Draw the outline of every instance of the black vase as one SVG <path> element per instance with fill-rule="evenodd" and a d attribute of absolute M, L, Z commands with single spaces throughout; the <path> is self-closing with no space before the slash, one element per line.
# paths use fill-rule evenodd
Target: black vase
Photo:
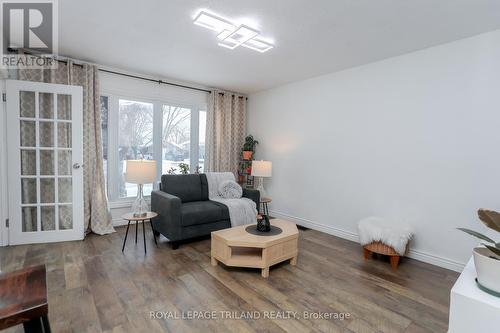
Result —
<path fill-rule="evenodd" d="M 266 215 L 262 215 L 262 219 L 259 219 L 257 222 L 257 230 L 261 232 L 270 232 L 271 228 L 270 222 L 269 221 L 269 217 Z"/>

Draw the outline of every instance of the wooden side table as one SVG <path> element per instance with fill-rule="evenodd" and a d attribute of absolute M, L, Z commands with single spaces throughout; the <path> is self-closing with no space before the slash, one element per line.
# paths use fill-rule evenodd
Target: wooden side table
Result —
<path fill-rule="evenodd" d="M 297 264 L 298 248 L 298 229 L 294 223 L 288 221 L 277 219 L 273 219 L 271 225 L 281 228 L 282 232 L 280 234 L 269 236 L 254 235 L 246 231 L 246 228 L 251 225 L 244 225 L 216 231 L 211 233 L 211 265 L 216 266 L 218 261 L 228 266 L 257 268 L 261 269 L 261 275 L 266 279 L 269 275 L 269 267 L 273 265 L 290 259 L 290 264 L 295 266 Z"/>
<path fill-rule="evenodd" d="M 158 214 L 154 212 L 147 212 L 146 216 L 142 217 L 134 217 L 133 213 L 128 213 L 122 216 L 123 219 L 128 221 L 126 232 L 122 248 L 123 253 L 126 242 L 129 229 L 131 221 L 136 221 L 135 243 L 137 243 L 137 236 L 138 226 L 139 222 L 142 222 L 143 229 L 143 233 L 144 247 L 145 254 L 147 253 L 146 249 L 145 228 L 144 223 L 149 220 L 151 227 L 152 231 L 153 230 L 152 223 L 152 218 L 155 218 Z M 154 230 L 153 232 L 153 236 L 156 246 L 157 244 L 156 237 L 154 234 Z"/>
<path fill-rule="evenodd" d="M 48 317 L 48 309 L 46 279 L 46 270 L 45 265 L 40 265 L 22 269 L 17 271 L 0 274 L 0 330 L 17 325 L 23 324 L 26 333 L 40 332 L 51 333 Z"/>
<path fill-rule="evenodd" d="M 267 197 L 263 197 L 260 199 L 260 203 L 262 207 L 262 213 L 269 216 L 269 213 L 268 204 L 272 202 L 272 199 Z"/>

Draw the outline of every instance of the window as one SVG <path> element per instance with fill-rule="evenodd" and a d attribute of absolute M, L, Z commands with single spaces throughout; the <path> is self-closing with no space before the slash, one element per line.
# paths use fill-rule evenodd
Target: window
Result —
<path fill-rule="evenodd" d="M 119 197 L 124 198 L 137 196 L 137 184 L 126 183 L 124 177 L 126 170 L 126 160 L 136 160 L 140 159 L 153 160 L 153 104 L 121 99 L 119 101 L 119 132 L 118 149 L 119 163 L 118 168 L 119 176 Z M 149 196 L 152 190 L 152 184 L 144 184 L 144 195 Z"/>
<path fill-rule="evenodd" d="M 142 99 L 103 93 L 101 97 L 101 124 L 103 140 L 103 155 L 108 197 L 111 202 L 123 200 L 129 201 L 137 195 L 137 185 L 125 182 L 126 161 L 133 159 L 156 160 L 158 168 L 158 181 L 161 175 L 169 172 L 180 173 L 180 163 L 188 164 L 190 173 L 196 172 L 198 165 L 203 171 L 206 112 L 206 105 L 183 105 L 166 101 Z M 144 184 L 144 195 L 149 196 L 155 184 Z"/>
<path fill-rule="evenodd" d="M 199 134 L 198 139 L 199 137 L 198 159 L 198 163 L 199 171 L 200 173 L 204 172 L 205 150 L 205 146 L 206 124 L 206 118 L 207 112 L 205 111 L 200 111 L 199 114 Z"/>
<path fill-rule="evenodd" d="M 191 137 L 191 110 L 183 107 L 167 105 L 163 105 L 162 108 L 163 113 L 162 144 L 162 174 L 169 172 L 179 171 L 179 164 L 184 163 L 190 165 Z"/>
<path fill-rule="evenodd" d="M 108 170 L 108 130 L 109 100 L 109 96 L 100 96 L 101 118 L 101 124 L 102 146 L 103 160 L 103 164 L 105 184 L 107 190 Z"/>

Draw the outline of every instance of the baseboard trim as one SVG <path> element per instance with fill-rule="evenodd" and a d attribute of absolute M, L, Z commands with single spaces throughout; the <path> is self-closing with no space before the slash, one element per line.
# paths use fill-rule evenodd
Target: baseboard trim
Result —
<path fill-rule="evenodd" d="M 359 236 L 354 232 L 348 231 L 314 221 L 298 217 L 274 210 L 270 210 L 270 215 L 275 217 L 289 220 L 299 225 L 329 234 L 355 242 L 359 242 Z M 466 264 L 446 258 L 421 251 L 412 249 L 410 249 L 408 256 L 413 259 L 440 267 L 458 272 L 462 272 Z"/>

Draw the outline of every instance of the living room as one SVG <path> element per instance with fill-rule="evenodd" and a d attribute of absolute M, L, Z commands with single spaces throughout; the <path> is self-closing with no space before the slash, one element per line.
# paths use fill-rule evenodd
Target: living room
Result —
<path fill-rule="evenodd" d="M 500 178 L 497 174 L 500 112 L 500 3 L 492 0 L 394 1 L 287 1 L 193 0 L 181 1 L 55 0 L 23 1 L 1 0 L 1 85 L 3 101 L 0 105 L 0 332 L 496 332 L 500 324 L 500 203 Z"/>

